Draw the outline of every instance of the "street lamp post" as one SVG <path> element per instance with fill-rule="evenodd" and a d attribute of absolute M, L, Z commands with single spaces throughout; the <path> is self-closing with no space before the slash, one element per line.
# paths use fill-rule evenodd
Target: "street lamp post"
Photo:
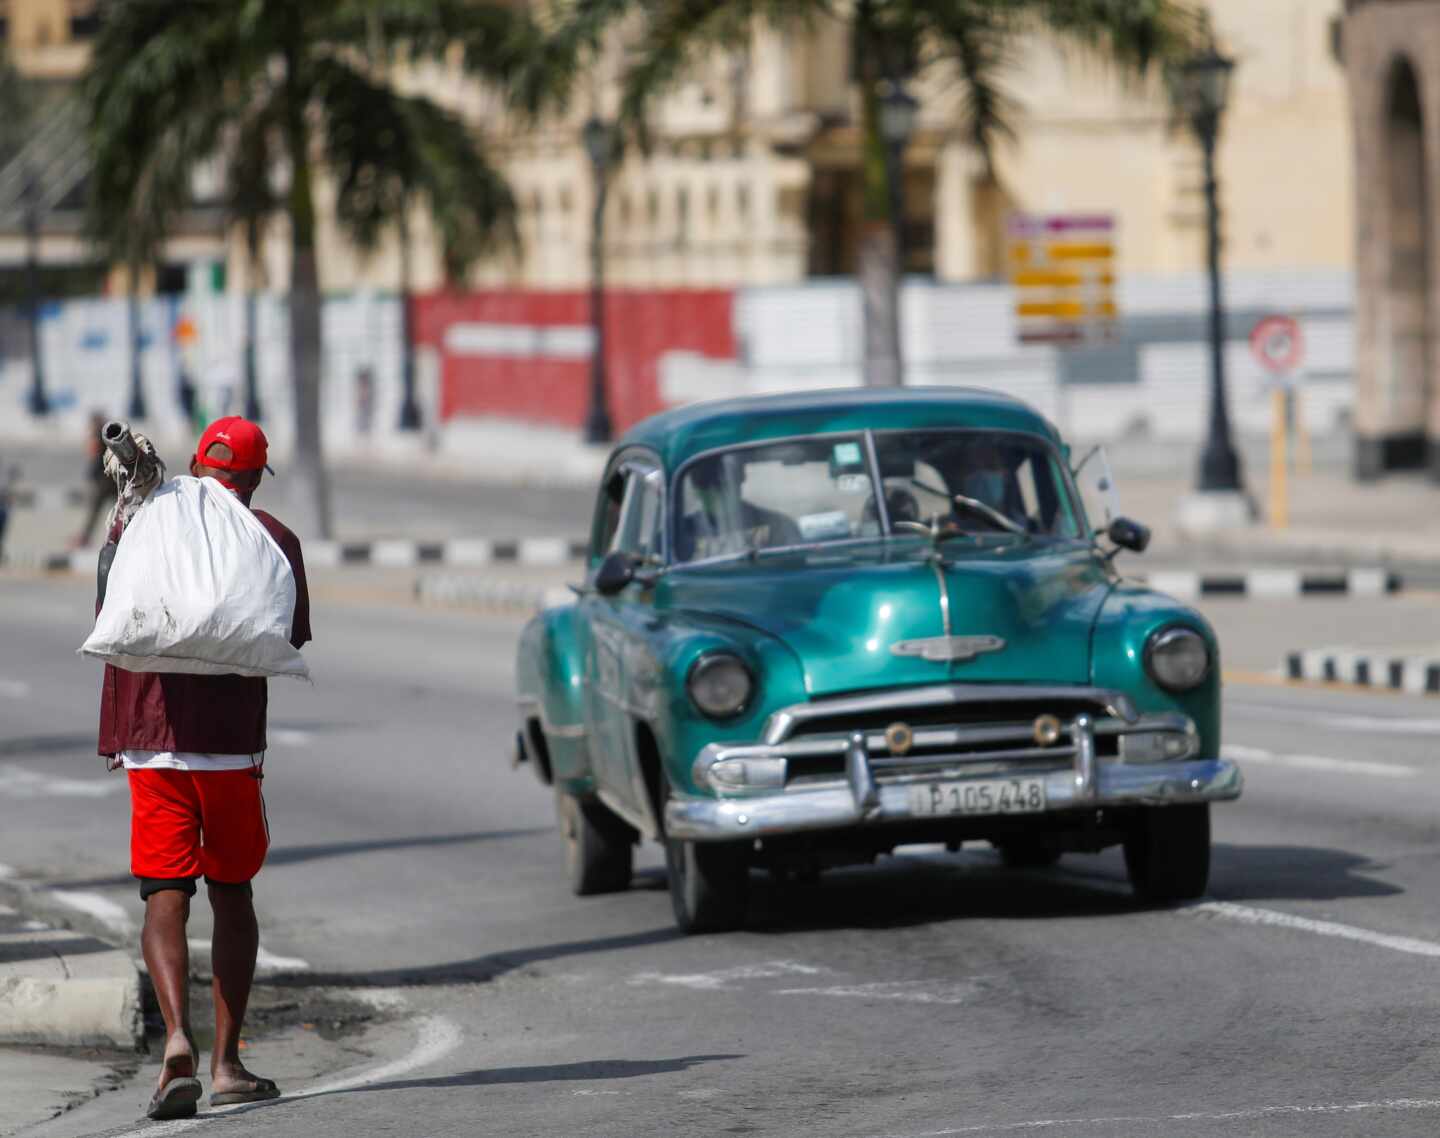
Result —
<path fill-rule="evenodd" d="M 591 294 L 592 352 L 589 406 L 584 428 L 585 442 L 602 443 L 610 441 L 613 431 L 607 404 L 605 363 L 604 270 L 603 237 L 608 168 L 612 155 L 612 131 L 610 125 L 592 115 L 582 127 L 582 141 L 592 167 L 594 196 L 591 236 Z"/>
<path fill-rule="evenodd" d="M 1234 61 L 1220 54 L 1213 45 L 1178 66 L 1169 75 L 1173 99 L 1178 109 L 1186 116 L 1202 147 L 1207 224 L 1207 258 L 1210 292 L 1209 329 L 1211 364 L 1211 392 L 1209 430 L 1200 461 L 1197 489 L 1203 494 L 1218 493 L 1236 495 L 1243 493 L 1240 462 L 1232 441 L 1226 391 L 1224 359 L 1224 316 L 1220 270 L 1220 225 L 1215 154 L 1221 118 L 1227 101 Z"/>
<path fill-rule="evenodd" d="M 399 225 L 400 279 L 400 292 L 402 335 L 402 399 L 399 423 L 400 430 L 417 431 L 422 427 L 422 418 L 416 395 L 416 385 L 413 317 L 410 290 L 411 268 L 411 249 L 408 222 L 402 211 Z"/>
<path fill-rule="evenodd" d="M 22 190 L 26 239 L 26 272 L 27 312 L 32 365 L 32 384 L 28 399 L 30 414 L 40 417 L 47 415 L 50 408 L 45 386 L 44 371 L 39 326 L 39 281 L 38 262 L 40 231 L 39 185 L 33 169 L 27 164 L 24 169 Z"/>
<path fill-rule="evenodd" d="M 898 81 L 889 82 L 879 100 L 878 126 L 883 148 L 891 236 L 890 271 L 884 285 L 887 295 L 883 296 L 882 318 L 885 322 L 890 359 L 881 374 L 888 372 L 883 381 L 898 386 L 904 383 L 900 301 L 905 262 L 904 224 L 905 212 L 903 189 L 904 151 L 915 128 L 919 107 L 918 103 Z"/>

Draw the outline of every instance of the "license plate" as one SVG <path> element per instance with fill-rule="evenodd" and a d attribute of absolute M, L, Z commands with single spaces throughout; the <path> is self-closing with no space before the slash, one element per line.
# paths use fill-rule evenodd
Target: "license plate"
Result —
<path fill-rule="evenodd" d="M 911 812 L 917 815 L 981 815 L 1035 813 L 1046 810 L 1045 784 L 1042 778 L 1023 777 L 1007 779 L 916 784 L 909 789 Z"/>

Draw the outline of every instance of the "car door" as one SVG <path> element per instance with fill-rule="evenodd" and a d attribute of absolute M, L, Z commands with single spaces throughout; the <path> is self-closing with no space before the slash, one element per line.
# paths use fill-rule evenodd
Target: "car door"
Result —
<path fill-rule="evenodd" d="M 588 590 L 582 605 L 588 632 L 586 670 L 592 765 L 603 797 L 619 812 L 632 818 L 645 813 L 645 792 L 634 749 L 634 721 L 652 716 L 658 679 L 648 639 L 652 632 L 653 618 L 649 586 L 639 579 L 611 597 Z M 658 463 L 646 456 L 636 456 L 620 461 L 608 487 L 612 502 L 619 499 L 614 526 L 592 560 L 595 566 L 608 554 L 619 551 L 631 557 L 641 576 L 662 564 L 664 484 Z"/>

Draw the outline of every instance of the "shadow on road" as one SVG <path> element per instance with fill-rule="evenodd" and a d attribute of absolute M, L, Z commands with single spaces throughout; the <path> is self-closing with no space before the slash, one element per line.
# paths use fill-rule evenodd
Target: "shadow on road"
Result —
<path fill-rule="evenodd" d="M 1100 856 L 1067 855 L 1055 870 L 1009 871 L 987 853 L 967 852 L 957 855 L 939 853 L 881 858 L 875 866 L 831 871 L 816 885 L 780 884 L 757 875 L 754 879 L 747 928 L 760 933 L 781 933 L 830 928 L 891 928 L 963 919 L 1049 919 L 1109 917 L 1133 913 L 1145 907 L 1127 893 L 1117 850 Z M 1237 901 L 1320 900 L 1398 895 L 1403 888 L 1365 874 L 1385 870 L 1385 865 L 1343 850 L 1317 847 L 1214 844 L 1209 894 L 1216 899 Z"/>
<path fill-rule="evenodd" d="M 683 935 L 672 926 L 647 931 L 537 946 L 433 965 L 349 973 L 308 972 L 280 975 L 268 979 L 267 983 L 276 987 L 298 987 L 329 986 L 362 987 L 427 986 L 482 982 L 530 964 L 578 955 L 654 945 L 677 939 Z"/>
<path fill-rule="evenodd" d="M 511 839 L 552 832 L 553 826 L 439 835 L 418 835 L 385 839 L 278 847 L 271 849 L 266 856 L 265 867 L 271 867 L 360 854 L 420 848 L 452 846 Z M 46 887 L 62 889 L 91 889 L 135 885 L 135 879 L 127 874 L 100 878 L 46 882 Z"/>
<path fill-rule="evenodd" d="M 325 1093 L 329 1094 L 416 1089 L 432 1089 L 540 1082 L 610 1080 L 682 1072 L 703 1063 L 744 1058 L 743 1054 L 727 1053 L 652 1060 L 635 1060 L 613 1059 L 534 1066 L 478 1069 L 445 1076 L 384 1082 Z"/>
<path fill-rule="evenodd" d="M 1222 900 L 1332 900 L 1341 898 L 1391 896 L 1405 892 L 1401 887 L 1362 874 L 1383 871 L 1388 866 L 1343 850 L 1318 847 L 1241 845 L 1217 843 L 1212 847 L 1211 895 Z"/>

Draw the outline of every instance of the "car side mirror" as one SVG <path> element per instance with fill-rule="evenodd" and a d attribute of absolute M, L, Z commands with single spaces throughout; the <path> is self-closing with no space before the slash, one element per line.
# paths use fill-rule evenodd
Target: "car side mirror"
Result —
<path fill-rule="evenodd" d="M 618 593 L 635 579 L 635 565 L 631 556 L 622 551 L 614 551 L 605 556 L 597 569 L 594 581 L 594 587 L 598 593 L 609 596 Z"/>
<path fill-rule="evenodd" d="M 1109 525 L 1106 532 L 1108 537 L 1116 546 L 1138 553 L 1143 553 L 1151 540 L 1151 530 L 1145 525 L 1124 517 L 1117 517 Z"/>

